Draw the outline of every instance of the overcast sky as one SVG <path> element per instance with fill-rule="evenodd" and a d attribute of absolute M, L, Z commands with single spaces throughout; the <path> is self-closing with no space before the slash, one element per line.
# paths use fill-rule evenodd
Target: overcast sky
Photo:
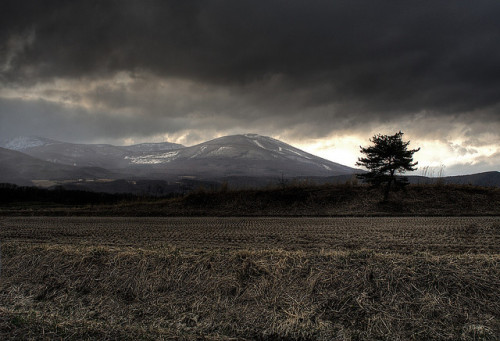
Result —
<path fill-rule="evenodd" d="M 0 5 L 0 140 L 22 135 L 42 136 L 70 142 L 103 142 L 117 144 L 168 141 L 191 145 L 220 136 L 241 133 L 257 133 L 274 137 L 333 161 L 352 166 L 360 155 L 359 145 L 369 145 L 369 138 L 375 134 L 393 134 L 401 129 L 412 148 L 422 147 L 415 157 L 420 163 L 419 174 L 426 165 L 437 173 L 442 167 L 446 176 L 500 169 L 500 0 L 409 1 L 392 0 L 298 1 L 248 0 L 206 1 L 122 1 L 43 1 L 3 0 Z"/>

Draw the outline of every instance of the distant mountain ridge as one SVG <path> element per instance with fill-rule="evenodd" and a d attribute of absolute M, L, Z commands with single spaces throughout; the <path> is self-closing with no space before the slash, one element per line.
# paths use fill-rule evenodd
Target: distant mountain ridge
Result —
<path fill-rule="evenodd" d="M 118 175 L 106 169 L 95 167 L 75 167 L 67 165 L 56 164 L 38 159 L 17 151 L 3 148 L 0 148 L 0 182 L 6 182 L 24 185 L 33 185 L 32 180 L 42 179 L 51 180 L 76 180 L 84 178 L 90 179 L 97 178 L 113 178 Z"/>
<path fill-rule="evenodd" d="M 417 184 L 437 184 L 441 183 L 446 184 L 475 185 L 477 186 L 496 187 L 500 187 L 500 171 L 491 171 L 489 172 L 483 172 L 474 174 L 454 176 L 450 176 L 438 178 L 428 178 L 413 176 L 409 176 L 410 183 Z"/>
<path fill-rule="evenodd" d="M 82 167 L 101 167 L 112 171 L 135 175 L 142 178 L 162 179 L 186 176 L 201 178 L 217 178 L 231 176 L 240 176 L 263 177 L 286 175 L 287 177 L 304 176 L 330 176 L 354 173 L 355 169 L 315 156 L 276 139 L 256 134 L 245 134 L 222 137 L 189 147 L 166 142 L 160 143 L 146 143 L 129 146 L 115 146 L 107 144 L 76 144 L 35 137 L 17 138 L 3 144 L 36 158 L 53 163 Z"/>
<path fill-rule="evenodd" d="M 188 188 L 199 186 L 215 187 L 219 184 L 226 183 L 238 187 L 257 187 L 294 179 L 301 181 L 307 180 L 318 183 L 345 183 L 351 181 L 354 174 L 362 171 L 327 160 L 306 152 L 276 139 L 256 134 L 244 134 L 221 137 L 189 147 L 169 142 L 139 144 L 128 146 L 116 146 L 108 144 L 75 144 L 39 137 L 20 137 L 0 143 L 0 182 L 7 182 L 25 185 L 36 183 L 60 184 L 89 190 L 115 192 L 148 192 L 154 187 L 154 193 L 173 191 L 183 192 Z M 484 186 L 500 186 L 500 172 L 487 172 L 478 174 L 439 178 L 428 178 L 409 175 L 410 182 L 416 184 L 435 183 L 468 184 Z"/>
<path fill-rule="evenodd" d="M 142 152 L 163 150 L 183 148 L 184 146 L 180 144 L 168 142 L 150 143 L 144 143 L 121 146 L 117 146 L 109 144 L 82 144 L 65 142 L 38 136 L 19 136 L 14 138 L 0 141 L 0 147 L 2 148 L 19 151 L 28 150 L 32 148 L 41 147 L 52 145 L 68 145 L 92 147 L 92 146 L 101 147 L 108 146 L 122 149 L 132 151 Z"/>
<path fill-rule="evenodd" d="M 64 142 L 46 138 L 29 136 L 30 137 L 19 137 L 1 142 L 0 147 L 4 148 L 19 151 L 36 158 L 53 163 L 82 167 L 100 167 L 114 169 L 118 169 L 126 167 L 130 163 L 124 158 L 135 153 L 152 152 L 182 148 L 185 146 L 169 142 L 153 143 L 145 143 L 126 146 L 116 146 L 108 144 L 80 144 Z"/>

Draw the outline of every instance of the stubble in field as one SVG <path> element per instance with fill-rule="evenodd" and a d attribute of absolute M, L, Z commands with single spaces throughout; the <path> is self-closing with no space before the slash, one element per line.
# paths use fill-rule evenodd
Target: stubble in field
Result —
<path fill-rule="evenodd" d="M 495 340 L 500 330 L 500 293 L 499 218 L 472 218 L 318 218 L 269 218 L 261 219 L 239 218 L 139 219 L 117 218 L 10 218 L 2 220 L 2 281 L 0 285 L 0 337 L 19 339 L 61 338 L 136 339 L 288 339 L 343 340 L 376 339 L 399 340 Z"/>

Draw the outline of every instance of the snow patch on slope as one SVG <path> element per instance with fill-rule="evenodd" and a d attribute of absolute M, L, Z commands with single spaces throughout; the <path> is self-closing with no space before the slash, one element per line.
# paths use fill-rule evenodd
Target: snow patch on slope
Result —
<path fill-rule="evenodd" d="M 252 140 L 257 146 L 263 149 L 267 150 L 267 148 L 266 148 L 257 140 Z"/>
<path fill-rule="evenodd" d="M 210 155 L 220 156 L 228 154 L 228 152 L 232 151 L 235 148 L 228 146 L 224 146 L 217 148 L 218 149 L 212 151 L 207 154 Z"/>
<path fill-rule="evenodd" d="M 2 143 L 2 147 L 7 149 L 14 150 L 18 151 L 30 148 L 44 146 L 54 144 L 57 142 L 51 140 L 42 138 L 29 136 L 29 137 L 24 136 L 20 136 L 7 141 L 4 143 Z"/>
<path fill-rule="evenodd" d="M 199 150 L 200 151 L 198 151 L 194 154 L 191 156 L 190 155 L 190 159 L 196 158 L 197 157 L 203 154 L 203 153 L 207 148 L 207 146 L 201 146 Z"/>
<path fill-rule="evenodd" d="M 171 152 L 168 152 L 160 154 L 145 155 L 137 156 L 127 156 L 124 158 L 130 160 L 131 163 L 136 164 L 156 164 L 167 163 L 172 161 L 176 159 L 179 153 L 179 151 L 175 151 Z"/>
<path fill-rule="evenodd" d="M 311 158 L 304 154 L 297 151 L 296 151 L 289 149 L 284 149 L 299 156 L 310 160 Z"/>

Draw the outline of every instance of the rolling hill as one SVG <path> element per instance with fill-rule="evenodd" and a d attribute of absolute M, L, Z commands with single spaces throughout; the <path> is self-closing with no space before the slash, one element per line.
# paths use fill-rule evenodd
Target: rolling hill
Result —
<path fill-rule="evenodd" d="M 87 178 L 113 178 L 117 176 L 114 172 L 98 167 L 76 167 L 67 165 L 57 164 L 35 158 L 20 152 L 3 148 L 0 148 L 0 182 L 12 183 L 22 185 L 33 185 L 32 180 L 38 179 L 51 180 L 67 180 Z"/>
<path fill-rule="evenodd" d="M 19 137 L 3 142 L 0 147 L 22 152 L 35 158 L 59 164 L 83 167 L 100 167 L 110 169 L 118 169 L 127 167 L 130 163 L 126 158 L 128 156 L 144 153 L 182 148 L 183 146 L 178 144 L 165 142 L 161 143 L 146 143 L 127 146 L 116 146 L 108 144 L 77 144 L 65 142 L 39 137 Z"/>

